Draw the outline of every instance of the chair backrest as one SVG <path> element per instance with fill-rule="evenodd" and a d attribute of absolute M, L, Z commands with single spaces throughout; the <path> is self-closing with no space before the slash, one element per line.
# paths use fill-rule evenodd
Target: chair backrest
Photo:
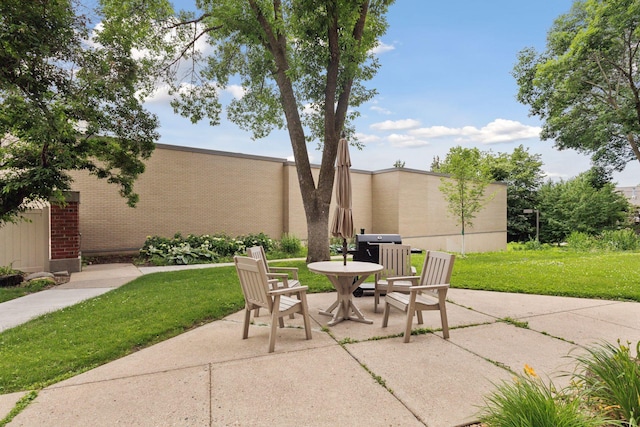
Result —
<path fill-rule="evenodd" d="M 248 307 L 266 307 L 271 313 L 273 304 L 272 298 L 268 295 L 269 289 L 268 278 L 264 267 L 262 261 L 249 257 L 235 256 L 234 261 L 246 303 Z"/>
<path fill-rule="evenodd" d="M 455 259 L 455 255 L 442 252 L 432 251 L 427 251 L 423 267 L 421 274 L 420 285 L 428 285 L 449 284 Z"/>
<path fill-rule="evenodd" d="M 377 280 L 385 279 L 388 277 L 407 276 L 411 275 L 411 245 L 395 244 L 379 244 L 379 264 L 383 265 L 384 269 L 376 275 Z"/>
<path fill-rule="evenodd" d="M 259 260 L 263 263 L 266 273 L 267 271 L 268 273 L 269 269 L 267 262 L 266 255 L 263 247 L 261 246 L 255 246 L 247 249 L 247 256 L 257 260 Z"/>

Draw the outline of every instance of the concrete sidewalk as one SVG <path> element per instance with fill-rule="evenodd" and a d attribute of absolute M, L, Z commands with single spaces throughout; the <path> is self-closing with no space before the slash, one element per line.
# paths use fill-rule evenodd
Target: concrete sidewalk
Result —
<path fill-rule="evenodd" d="M 250 328 L 249 339 L 241 340 L 243 312 L 239 312 L 42 390 L 34 401 L 8 425 L 13 426 L 161 426 L 332 426 L 337 424 L 357 426 L 458 426 L 474 421 L 485 395 L 494 389 L 492 383 L 511 380 L 512 372 L 522 372 L 525 363 L 532 366 L 542 378 L 552 377 L 556 385 L 565 385 L 568 379 L 556 376 L 573 368 L 572 359 L 565 356 L 581 353 L 581 347 L 603 341 L 640 341 L 640 304 L 635 303 L 451 289 L 449 296 L 448 312 L 452 338 L 443 340 L 440 333 L 413 336 L 409 344 L 404 344 L 401 337 L 385 338 L 402 332 L 404 317 L 398 312 L 392 311 L 388 328 L 381 328 L 382 314 L 373 314 L 373 296 L 356 297 L 355 303 L 374 323 L 370 325 L 348 321 L 326 328 L 328 317 L 317 314 L 333 302 L 335 294 L 309 294 L 310 313 L 313 319 L 313 340 L 305 341 L 303 330 L 296 328 L 279 329 L 275 353 L 267 354 L 268 316 L 264 315 Z M 0 396 L 0 419 L 6 415 L 23 393 Z M 424 327 L 439 328 L 439 313 L 426 312 Z M 507 318 L 527 322 L 527 329 L 499 320 Z M 288 325 L 301 326 L 301 317 L 285 321 Z M 93 270 L 97 278 L 110 273 Z"/>

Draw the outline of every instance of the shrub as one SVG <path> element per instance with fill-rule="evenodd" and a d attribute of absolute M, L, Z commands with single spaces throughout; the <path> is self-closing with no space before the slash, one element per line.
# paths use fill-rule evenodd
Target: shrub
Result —
<path fill-rule="evenodd" d="M 606 425 L 635 426 L 640 425 L 640 342 L 636 346 L 636 357 L 631 356 L 629 342 L 626 346 L 619 343 L 617 347 L 607 343 L 587 348 L 587 354 L 575 357 L 578 363 L 576 371 L 572 375 L 570 386 L 563 390 L 557 391 L 553 384 L 548 385 L 541 381 L 532 368 L 525 365 L 525 375 L 517 375 L 513 383 L 504 382 L 496 387 L 498 389 L 485 398 L 485 404 L 479 416 L 485 427 L 496 427 L 585 426 L 602 426 Z"/>
<path fill-rule="evenodd" d="M 248 246 L 262 245 L 268 252 L 273 246 L 273 240 L 263 233 L 255 234 L 233 238 L 223 233 L 211 235 L 206 234 L 199 236 L 190 234 L 185 237 L 180 233 L 176 233 L 173 238 L 166 238 L 158 236 L 149 236 L 140 250 L 140 255 L 149 262 L 155 265 L 164 265 L 206 263 L 217 262 L 222 258 L 228 258 L 238 254 L 245 254 Z"/>
<path fill-rule="evenodd" d="M 587 234 L 582 232 L 572 232 L 566 240 L 568 245 L 570 249 L 577 251 L 588 251 L 592 250 L 595 246 L 595 242 L 594 238 Z"/>
<path fill-rule="evenodd" d="M 625 425 L 636 426 L 640 423 L 640 360 L 637 355 L 640 350 L 640 341 L 636 347 L 636 358 L 630 355 L 629 342 L 626 346 L 619 343 L 617 347 L 607 343 L 587 349 L 587 355 L 576 357 L 582 369 L 575 376 L 584 387 L 588 402 L 592 406 L 609 416 L 625 422 Z"/>
<path fill-rule="evenodd" d="M 517 375 L 513 383 L 505 382 L 497 386 L 497 390 L 485 399 L 486 406 L 480 417 L 481 421 L 487 426 L 496 427 L 574 427 L 603 426 L 602 418 L 592 416 L 581 411 L 581 402 L 573 396 L 566 395 L 557 391 L 553 385 L 547 385 L 538 377 L 533 369 L 525 365 L 525 375 Z"/>
<path fill-rule="evenodd" d="M 293 255 L 297 254 L 301 251 L 302 247 L 302 243 L 298 238 L 293 235 L 286 233 L 284 233 L 281 237 L 279 244 L 280 250 L 285 253 Z"/>
<path fill-rule="evenodd" d="M 620 230 L 606 230 L 601 233 L 596 240 L 597 245 L 600 249 L 616 251 L 632 251 L 640 249 L 640 238 L 632 229 L 622 229 Z"/>

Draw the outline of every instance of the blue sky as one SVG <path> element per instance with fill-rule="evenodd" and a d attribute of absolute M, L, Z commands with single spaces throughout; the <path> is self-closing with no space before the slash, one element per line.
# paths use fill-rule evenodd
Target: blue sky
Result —
<path fill-rule="evenodd" d="M 517 86 L 511 72 L 520 49 L 531 46 L 543 51 L 547 32 L 556 17 L 570 10 L 572 0 L 539 0 L 535 1 L 501 0 L 480 1 L 476 0 L 397 0 L 388 13 L 389 29 L 381 40 L 380 67 L 377 76 L 366 85 L 377 89 L 378 97 L 360 108 L 361 116 L 355 123 L 357 135 L 365 145 L 363 150 L 351 149 L 352 167 L 357 169 L 378 170 L 392 167 L 396 160 L 404 161 L 407 168 L 428 170 L 435 155 L 444 158 L 451 147 L 458 145 L 508 153 L 522 143 L 531 153 L 542 155 L 543 169 L 549 179 L 570 178 L 590 168 L 589 158 L 572 150 L 560 151 L 553 149 L 553 141 L 540 141 L 538 137 L 540 120 L 528 116 L 528 108 L 516 101 Z M 282 158 L 291 158 L 292 152 L 287 133 L 283 131 L 274 132 L 266 139 L 253 141 L 248 134 L 225 120 L 218 127 L 211 127 L 205 122 L 193 126 L 189 120 L 173 114 L 166 98 L 159 96 L 146 105 L 160 117 L 160 143 Z M 614 180 L 621 186 L 640 185 L 640 162 L 631 162 L 623 173 L 614 174 Z M 313 144 L 310 148 L 311 161 L 318 164 L 322 155 Z M 193 3 L 188 0 L 175 1 L 177 8 L 191 8 Z"/>

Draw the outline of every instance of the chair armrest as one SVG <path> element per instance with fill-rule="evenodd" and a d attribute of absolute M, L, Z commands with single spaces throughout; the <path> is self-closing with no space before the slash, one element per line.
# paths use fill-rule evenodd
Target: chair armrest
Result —
<path fill-rule="evenodd" d="M 282 288 L 276 289 L 269 291 L 270 296 L 271 295 L 286 295 L 300 293 L 304 293 L 308 290 L 308 286 L 296 286 L 298 287 L 288 288 Z"/>
<path fill-rule="evenodd" d="M 420 278 L 419 276 L 399 276 L 397 277 L 391 277 L 387 278 L 387 293 L 389 293 L 393 292 L 393 287 L 395 282 L 398 281 L 407 281 L 411 282 L 411 284 L 410 288 L 412 288 L 416 285 Z"/>
<path fill-rule="evenodd" d="M 411 292 L 415 292 L 423 290 L 434 290 L 432 291 L 438 290 L 447 289 L 451 286 L 448 284 L 440 284 L 436 285 L 427 285 L 415 286 L 411 286 L 410 289 Z"/>
<path fill-rule="evenodd" d="M 271 267 L 270 265 L 269 269 L 274 273 L 282 272 L 286 272 L 291 273 L 293 279 L 299 280 L 298 279 L 298 268 L 294 267 Z"/>
<path fill-rule="evenodd" d="M 387 280 L 389 282 L 402 281 L 406 281 L 417 282 L 420 278 L 420 276 L 398 276 L 396 277 L 388 277 Z"/>
<path fill-rule="evenodd" d="M 277 282 L 282 282 L 284 287 L 288 288 L 289 287 L 288 282 L 288 275 L 285 273 L 267 273 L 267 277 L 270 278 L 269 281 L 270 283 L 274 281 L 275 281 L 277 285 Z"/>

